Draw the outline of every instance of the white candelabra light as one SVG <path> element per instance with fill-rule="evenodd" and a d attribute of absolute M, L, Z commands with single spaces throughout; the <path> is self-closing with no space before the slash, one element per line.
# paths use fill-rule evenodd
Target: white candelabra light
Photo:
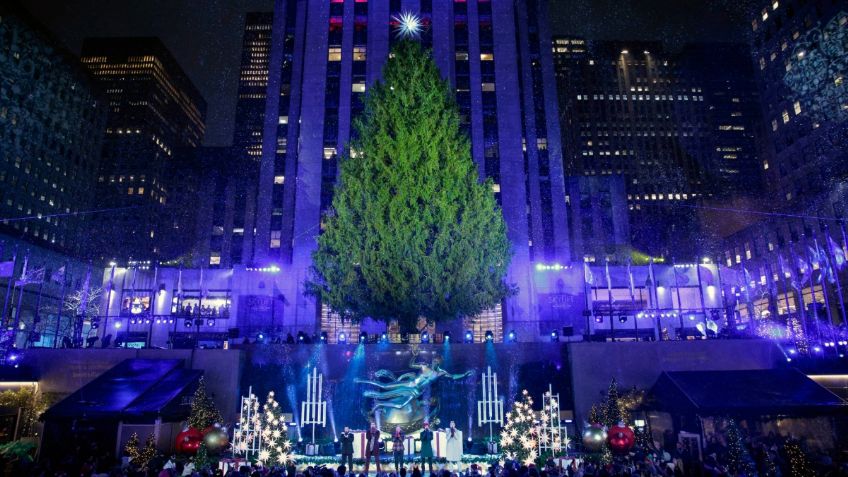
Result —
<path fill-rule="evenodd" d="M 241 396 L 240 418 L 234 431 L 233 442 L 233 450 L 235 455 L 241 456 L 249 460 L 257 457 L 261 449 L 261 429 L 259 405 L 258 398 L 252 392 L 251 386 L 247 396 Z"/>
<path fill-rule="evenodd" d="M 326 426 L 326 401 L 322 399 L 322 393 L 323 375 L 317 373 L 317 368 L 313 368 L 312 373 L 307 376 L 307 393 L 306 400 L 301 403 L 301 427 L 312 424 L 312 436 L 311 445 L 315 446 L 315 425 Z"/>
<path fill-rule="evenodd" d="M 542 396 L 543 407 L 539 414 L 540 422 L 538 433 L 539 437 L 538 443 L 540 456 L 546 451 L 550 451 L 555 455 L 560 452 L 567 450 L 570 442 L 567 435 L 567 429 L 561 425 L 560 414 L 560 404 L 559 394 L 553 394 L 551 385 L 549 383 L 549 390 Z"/>
<path fill-rule="evenodd" d="M 478 401 L 478 427 L 482 427 L 485 423 L 489 425 L 490 436 L 489 453 L 496 453 L 497 450 L 493 435 L 493 425 L 496 424 L 502 427 L 504 415 L 503 411 L 504 407 L 503 399 L 498 394 L 497 373 L 492 373 L 491 367 L 489 366 L 486 373 L 482 377 L 482 399 Z"/>

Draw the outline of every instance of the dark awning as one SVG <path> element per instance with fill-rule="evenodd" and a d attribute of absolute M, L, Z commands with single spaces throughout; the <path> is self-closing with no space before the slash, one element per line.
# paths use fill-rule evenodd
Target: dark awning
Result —
<path fill-rule="evenodd" d="M 182 360 L 129 359 L 122 362 L 84 386 L 49 409 L 44 415 L 44 419 L 59 418 L 117 419 L 162 417 L 169 420 L 177 420 L 184 417 L 180 404 L 184 395 L 193 391 L 202 372 L 182 369 Z"/>
<path fill-rule="evenodd" d="M 701 415 L 822 415 L 848 412 L 848 405 L 837 396 L 795 369 L 772 369 L 763 370 L 663 372 L 649 393 L 650 408 L 681 414 L 691 413 Z"/>
<path fill-rule="evenodd" d="M 174 421 L 184 418 L 182 397 L 193 393 L 203 371 L 182 369 L 178 368 L 169 373 L 163 379 L 142 395 L 123 411 L 124 416 L 131 417 L 159 416 L 168 421 Z"/>

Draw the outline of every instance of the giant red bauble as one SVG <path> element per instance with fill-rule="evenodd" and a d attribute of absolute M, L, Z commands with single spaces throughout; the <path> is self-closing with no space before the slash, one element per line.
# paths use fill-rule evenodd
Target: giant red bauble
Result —
<path fill-rule="evenodd" d="M 203 433 L 195 428 L 190 427 L 177 434 L 175 444 L 175 448 L 176 452 L 184 454 L 196 454 L 197 451 L 203 439 Z"/>
<path fill-rule="evenodd" d="M 619 423 L 618 425 L 611 427 L 608 431 L 607 441 L 611 450 L 615 453 L 620 454 L 627 453 L 635 444 L 635 435 L 633 430 L 622 423 Z"/>

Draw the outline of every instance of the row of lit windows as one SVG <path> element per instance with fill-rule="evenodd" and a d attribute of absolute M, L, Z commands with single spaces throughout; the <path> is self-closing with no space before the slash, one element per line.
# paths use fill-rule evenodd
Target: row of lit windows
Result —
<path fill-rule="evenodd" d="M 328 61 L 334 62 L 341 61 L 342 57 L 342 51 L 341 47 L 330 47 L 328 50 Z M 353 61 L 366 61 L 366 47 L 362 46 L 355 46 L 353 49 Z"/>
<path fill-rule="evenodd" d="M 576 96 L 578 101 L 599 100 L 614 100 L 619 101 L 624 100 L 628 100 L 628 95 L 610 94 L 606 95 L 600 94 L 596 94 L 591 96 L 579 94 Z M 650 95 L 638 95 L 634 94 L 629 96 L 629 99 L 633 101 L 648 101 L 652 100 L 659 101 L 674 101 L 674 95 L 654 95 L 653 97 Z M 677 95 L 677 101 L 689 101 L 690 99 L 689 95 Z M 704 97 L 700 95 L 692 95 L 691 100 L 694 101 L 704 101 Z"/>
<path fill-rule="evenodd" d="M 630 150 L 616 150 L 614 151 L 599 151 L 597 155 L 600 156 L 625 156 L 630 155 L 635 156 L 634 151 Z M 582 151 L 582 156 L 594 156 L 594 151 Z"/>
<path fill-rule="evenodd" d="M 640 196 L 639 194 L 632 195 L 628 193 L 627 198 L 629 200 L 653 200 L 651 201 L 660 200 L 688 200 L 690 194 L 684 193 L 679 193 L 657 194 L 654 193 L 650 194 L 645 194 Z M 693 193 L 691 197 L 695 197 L 698 195 Z"/>

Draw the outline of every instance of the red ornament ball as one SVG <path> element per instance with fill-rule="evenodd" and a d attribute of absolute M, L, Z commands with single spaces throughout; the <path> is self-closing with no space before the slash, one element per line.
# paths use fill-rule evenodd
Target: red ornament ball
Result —
<path fill-rule="evenodd" d="M 607 441 L 611 449 L 614 453 L 621 454 L 626 453 L 634 447 L 635 443 L 635 434 L 633 430 L 622 423 L 609 428 Z"/>
<path fill-rule="evenodd" d="M 194 428 L 189 427 L 176 435 L 175 448 L 176 452 L 183 454 L 196 454 L 197 451 L 204 437 L 202 432 Z"/>

